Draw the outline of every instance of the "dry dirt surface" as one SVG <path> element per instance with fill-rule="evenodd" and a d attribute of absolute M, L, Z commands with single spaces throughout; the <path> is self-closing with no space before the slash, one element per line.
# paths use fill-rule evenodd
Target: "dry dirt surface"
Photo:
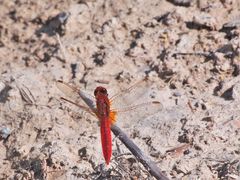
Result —
<path fill-rule="evenodd" d="M 118 138 L 113 136 L 113 153 L 110 165 L 106 166 L 102 155 L 99 123 L 96 118 L 74 106 L 60 100 L 64 94 L 57 89 L 55 82 L 59 80 L 75 85 L 91 95 L 96 87 L 100 85 L 109 89 L 109 96 L 128 87 L 144 77 L 148 77 L 150 83 L 143 88 L 141 97 L 134 94 L 124 99 L 123 103 L 142 101 L 146 103 L 147 99 L 159 100 L 163 106 L 161 110 L 144 116 L 145 110 L 129 112 L 118 118 L 117 124 L 158 166 L 168 179 L 240 179 L 240 21 L 240 0 L 154 0 L 149 1 L 137 0 L 70 0 L 66 1 L 54 0 L 47 1 L 21 0 L 10 1 L 0 0 L 0 163 L 0 179 L 154 179 L 122 143 Z"/>

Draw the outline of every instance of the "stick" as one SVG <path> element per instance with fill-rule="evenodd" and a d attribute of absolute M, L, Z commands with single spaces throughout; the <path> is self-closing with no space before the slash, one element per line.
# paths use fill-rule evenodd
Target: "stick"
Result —
<path fill-rule="evenodd" d="M 172 56 L 174 56 L 174 57 L 178 55 L 183 56 L 189 55 L 192 56 L 202 56 L 206 58 L 212 59 L 216 59 L 217 57 L 215 54 L 215 52 L 195 52 L 185 53 L 180 52 L 176 53 L 173 53 Z"/>
<path fill-rule="evenodd" d="M 138 146 L 130 139 L 128 137 L 120 128 L 115 125 L 112 125 L 111 128 L 112 131 L 122 142 L 132 153 L 142 164 L 150 174 L 156 178 L 156 179 L 161 180 L 165 180 L 169 179 L 165 176 L 163 174 L 159 168 L 157 166 L 150 158 L 145 155 L 144 154 Z"/>
<path fill-rule="evenodd" d="M 115 136 L 119 138 L 122 142 L 132 153 L 142 164 L 150 174 L 159 180 L 167 180 L 169 179 L 165 176 L 163 174 L 159 168 L 157 166 L 155 162 L 154 162 L 142 152 L 140 148 L 131 140 L 128 137 L 118 126 L 114 125 L 112 125 L 111 128 L 112 132 L 116 135 Z M 90 99 L 85 96 L 81 94 L 80 95 L 85 102 L 90 108 L 94 109 L 94 104 Z"/>

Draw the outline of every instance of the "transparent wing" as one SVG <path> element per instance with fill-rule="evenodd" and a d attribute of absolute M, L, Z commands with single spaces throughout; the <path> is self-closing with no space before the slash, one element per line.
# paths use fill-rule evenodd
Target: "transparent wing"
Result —
<path fill-rule="evenodd" d="M 125 126 L 126 125 L 135 121 L 141 121 L 159 112 L 163 109 L 161 102 L 154 99 L 154 95 L 157 91 L 157 89 L 152 82 L 146 78 L 139 81 L 133 85 L 128 88 L 121 91 L 115 95 L 110 98 L 111 104 L 111 110 L 113 113 L 115 115 L 110 118 L 115 118 L 111 121 L 115 122 L 117 117 L 117 119 L 118 123 L 124 121 Z"/>
<path fill-rule="evenodd" d="M 139 87 L 144 86 L 146 87 L 147 79 L 148 78 L 145 78 L 137 82 L 131 86 L 118 92 L 117 94 L 113 95 L 110 99 L 111 101 L 115 101 L 119 98 L 121 98 L 135 90 L 137 90 Z"/>
<path fill-rule="evenodd" d="M 61 97 L 61 101 L 62 100 L 69 103 L 74 105 L 78 107 L 82 110 L 83 110 L 96 117 L 97 117 L 96 111 L 95 110 L 93 111 L 92 109 L 85 106 L 79 104 L 70 100 L 63 97 Z"/>
<path fill-rule="evenodd" d="M 155 114 L 162 110 L 162 104 L 158 101 L 154 99 L 154 89 L 151 82 L 146 79 L 141 79 L 143 80 L 139 81 L 132 86 L 126 89 L 121 90 L 121 91 L 110 98 L 111 105 L 111 109 L 110 118 L 113 124 L 118 118 L 118 122 L 124 122 L 125 125 L 131 123 L 135 121 L 140 121 Z M 79 89 L 62 81 L 57 81 L 57 87 L 72 100 L 67 99 L 62 97 L 61 99 L 69 103 L 73 104 L 83 110 L 95 115 L 96 114 L 95 99 L 94 97 L 85 93 Z M 83 102 L 88 105 L 89 108 L 82 106 Z"/>
<path fill-rule="evenodd" d="M 68 84 L 60 80 L 56 82 L 56 85 L 60 91 L 62 91 L 65 95 L 71 99 L 72 100 L 66 99 L 68 98 L 61 97 L 61 100 L 63 100 L 69 103 L 73 104 L 77 106 L 81 109 L 86 111 L 94 115 L 95 115 L 96 111 L 95 105 L 94 102 L 94 97 L 90 95 L 85 93 L 78 88 L 74 86 Z M 83 103 L 87 105 L 88 107 L 82 105 Z"/>
<path fill-rule="evenodd" d="M 146 78 L 143 79 L 137 82 L 131 86 L 127 88 L 123 89 L 121 89 L 122 87 L 119 88 L 120 90 L 117 94 L 113 95 L 110 99 L 111 104 L 113 108 L 116 108 L 128 105 L 139 104 L 139 102 L 146 102 L 146 100 L 151 101 L 153 101 L 153 94 L 150 94 L 153 83 Z M 144 96 L 148 93 L 149 97 Z M 143 100 L 143 98 L 148 98 L 145 100 Z"/>
<path fill-rule="evenodd" d="M 117 118 L 117 122 L 118 124 L 122 124 L 125 126 L 130 126 L 135 124 L 133 123 L 137 123 L 143 121 L 144 121 L 148 118 L 160 112 L 163 108 L 162 104 L 158 101 L 153 101 L 149 102 L 146 102 L 144 103 L 131 106 L 124 107 L 120 109 L 113 109 L 111 110 L 112 114 L 110 117 L 113 123 L 115 123 Z"/>

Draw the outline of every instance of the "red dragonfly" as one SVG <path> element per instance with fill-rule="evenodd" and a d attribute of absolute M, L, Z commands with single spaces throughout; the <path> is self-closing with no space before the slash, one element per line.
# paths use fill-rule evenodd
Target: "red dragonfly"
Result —
<path fill-rule="evenodd" d="M 72 85 L 70 85 L 62 81 L 57 81 L 57 87 L 65 94 L 73 100 L 65 99 L 67 98 L 61 97 L 61 99 L 69 103 L 73 104 L 77 106 L 83 110 L 86 111 L 99 119 L 100 123 L 101 136 L 102 150 L 105 161 L 108 166 L 111 158 L 112 152 L 111 125 L 116 122 L 116 115 L 123 114 L 130 116 L 126 112 L 137 109 L 140 111 L 140 109 L 144 109 L 143 114 L 147 115 L 147 114 L 151 115 L 155 112 L 157 112 L 162 109 L 162 104 L 158 101 L 146 101 L 142 103 L 136 105 L 128 106 L 124 108 L 114 108 L 114 104 L 119 106 L 119 99 L 124 100 L 128 100 L 132 99 L 136 101 L 136 95 L 141 96 L 146 93 L 147 85 L 147 79 L 143 79 L 132 86 L 114 95 L 110 98 L 108 98 L 108 94 L 107 89 L 101 86 L 97 87 L 94 92 L 94 97 L 92 96 L 88 95 L 78 88 Z M 88 106 L 88 107 L 80 104 L 81 98 Z M 140 119 L 140 113 L 136 114 Z M 94 98 L 95 96 L 95 100 L 96 104 L 94 104 Z M 131 98 L 134 94 L 135 98 Z M 138 88 L 141 91 L 137 91 Z"/>

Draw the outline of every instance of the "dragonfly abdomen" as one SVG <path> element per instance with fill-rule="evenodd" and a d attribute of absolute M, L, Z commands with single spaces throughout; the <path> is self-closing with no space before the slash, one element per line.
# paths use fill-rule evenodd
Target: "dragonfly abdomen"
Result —
<path fill-rule="evenodd" d="M 109 164 L 111 158 L 112 150 L 112 144 L 111 131 L 110 126 L 111 128 L 111 123 L 109 119 L 109 118 L 105 117 L 107 118 L 102 118 L 101 121 L 100 130 L 101 128 L 101 136 L 102 148 L 103 154 L 107 165 L 108 164 Z"/>

